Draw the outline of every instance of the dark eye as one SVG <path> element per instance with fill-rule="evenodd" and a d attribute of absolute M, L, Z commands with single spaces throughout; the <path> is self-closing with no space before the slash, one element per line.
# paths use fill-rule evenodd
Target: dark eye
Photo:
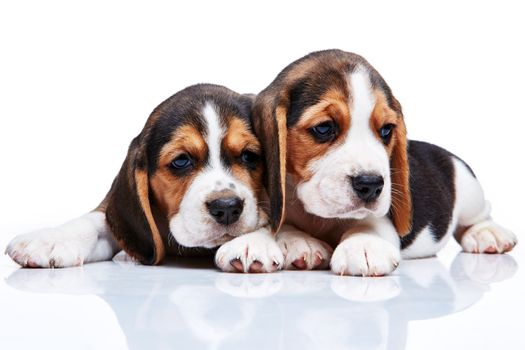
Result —
<path fill-rule="evenodd" d="M 176 158 L 170 163 L 170 167 L 177 170 L 181 170 L 186 169 L 192 166 L 192 161 L 188 154 L 183 154 L 181 155 L 180 155 Z"/>
<path fill-rule="evenodd" d="M 392 135 L 392 130 L 394 129 L 395 125 L 393 124 L 387 124 L 378 130 L 380 131 L 378 131 L 381 138 L 386 145 L 389 142 Z"/>
<path fill-rule="evenodd" d="M 241 161 L 249 167 L 251 168 L 255 168 L 259 161 L 260 157 L 257 153 L 248 150 L 244 150 L 241 154 L 240 159 L 241 157 Z"/>
<path fill-rule="evenodd" d="M 319 141 L 322 142 L 326 142 L 331 141 L 335 137 L 336 131 L 336 126 L 334 122 L 332 121 L 326 121 L 315 126 L 310 129 L 311 134 Z"/>

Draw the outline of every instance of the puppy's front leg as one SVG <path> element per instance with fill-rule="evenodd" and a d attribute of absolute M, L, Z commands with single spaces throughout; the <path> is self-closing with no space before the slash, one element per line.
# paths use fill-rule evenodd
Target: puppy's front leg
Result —
<path fill-rule="evenodd" d="M 109 260 L 120 250 L 106 222 L 105 213 L 98 211 L 94 211 L 54 228 L 44 229 L 16 236 L 8 245 L 6 252 L 11 258 L 23 267 L 65 267 L 78 266 L 88 262 Z"/>
<path fill-rule="evenodd" d="M 381 276 L 391 273 L 398 265 L 401 259 L 400 250 L 400 244 L 398 236 L 394 226 L 387 217 L 365 220 L 343 235 L 341 241 L 334 251 L 330 264 L 333 272 L 340 275 L 367 276 Z"/>
<path fill-rule="evenodd" d="M 273 272 L 282 268 L 284 259 L 283 255 L 273 236 L 268 227 L 263 227 L 253 232 L 241 235 L 222 245 L 218 250 L 215 257 L 216 264 L 222 271 L 229 272 L 258 273 Z"/>

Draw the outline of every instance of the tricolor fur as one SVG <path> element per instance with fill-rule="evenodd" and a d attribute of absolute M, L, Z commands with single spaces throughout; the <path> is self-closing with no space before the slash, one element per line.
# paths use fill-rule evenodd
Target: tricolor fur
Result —
<path fill-rule="evenodd" d="M 261 146 L 253 131 L 251 116 L 253 96 L 241 95 L 220 86 L 202 84 L 184 89 L 163 102 L 152 112 L 140 134 L 132 141 L 126 158 L 107 196 L 95 211 L 58 227 L 18 236 L 8 246 L 7 253 L 22 266 L 37 267 L 61 267 L 78 265 L 87 262 L 111 259 L 120 248 L 144 264 L 159 264 L 167 253 L 193 252 L 190 248 L 214 248 L 231 241 L 243 234 L 248 235 L 239 242 L 224 245 L 220 253 L 245 259 L 232 264 L 217 258 L 218 266 L 224 270 L 242 270 L 258 272 L 276 270 L 282 262 L 282 253 L 266 228 L 267 216 L 259 205 L 265 195 L 262 184 L 263 164 L 260 160 Z M 245 254 L 246 246 L 263 244 L 270 246 L 263 251 L 252 250 L 251 254 Z"/>
<path fill-rule="evenodd" d="M 254 124 L 261 140 L 270 171 L 266 180 L 272 206 L 270 218 L 272 229 L 277 232 L 283 223 L 288 224 L 280 231 L 277 239 L 285 254 L 285 267 L 307 269 L 327 266 L 331 251 L 317 241 L 321 240 L 329 243 L 335 250 L 330 262 L 333 271 L 340 274 L 365 275 L 381 275 L 391 272 L 397 265 L 401 257 L 422 257 L 434 255 L 453 233 L 466 251 L 474 252 L 501 253 L 510 250 L 517 241 L 514 235 L 493 222 L 481 188 L 473 173 L 463 161 L 439 147 L 408 139 L 401 106 L 380 74 L 361 56 L 337 50 L 311 53 L 286 67 L 269 86 L 258 95 L 254 107 Z M 311 249 L 316 244 L 323 249 Z M 297 244 L 309 248 L 297 249 Z"/>

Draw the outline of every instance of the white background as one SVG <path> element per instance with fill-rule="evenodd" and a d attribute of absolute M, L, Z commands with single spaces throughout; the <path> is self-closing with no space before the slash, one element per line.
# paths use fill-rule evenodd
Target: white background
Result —
<path fill-rule="evenodd" d="M 524 12 L 517 1 L 386 2 L 372 1 L 324 1 L 315 2 L 299 1 L 230 2 L 204 1 L 169 2 L 165 1 L 85 1 L 4 1 L 0 5 L 0 245 L 2 249 L 13 235 L 44 226 L 57 224 L 94 208 L 106 193 L 124 158 L 129 141 L 139 132 L 152 109 L 163 100 L 186 86 L 201 82 L 222 84 L 240 92 L 258 92 L 271 82 L 277 73 L 289 63 L 313 50 L 336 48 L 359 53 L 369 60 L 386 79 L 403 106 L 410 138 L 434 142 L 452 151 L 472 165 L 493 205 L 494 217 L 522 236 L 525 192 L 523 181 L 525 110 L 523 100 L 525 76 Z M 480 310 L 469 311 L 472 319 L 477 319 L 496 307 L 514 307 L 506 304 L 503 296 Z M 471 346 L 485 344 L 472 329 L 464 341 Z M 438 325 L 455 329 L 460 325 L 452 320 Z M 431 335 L 432 327 L 423 327 Z"/>

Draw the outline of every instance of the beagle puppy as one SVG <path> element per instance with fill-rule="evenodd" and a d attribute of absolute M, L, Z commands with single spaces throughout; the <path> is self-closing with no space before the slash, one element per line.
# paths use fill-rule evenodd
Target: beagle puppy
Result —
<path fill-rule="evenodd" d="M 222 86 L 203 84 L 189 87 L 173 95 L 154 109 L 141 132 L 131 143 L 127 156 L 106 197 L 94 211 L 57 227 L 17 236 L 8 245 L 6 252 L 11 258 L 24 267 L 68 267 L 96 261 L 109 260 L 121 249 L 144 264 L 159 264 L 166 254 L 195 254 L 203 251 L 195 248 L 212 248 L 221 246 L 216 255 L 216 262 L 219 268 L 225 271 L 256 272 L 273 272 L 283 264 L 283 256 L 267 226 L 267 215 L 258 203 L 264 199 L 262 181 L 264 163 L 260 161 L 261 145 L 253 131 L 251 116 L 253 96 L 238 94 Z"/>
<path fill-rule="evenodd" d="M 491 220 L 489 203 L 485 201 L 481 186 L 469 166 L 459 158 L 443 149 L 427 143 L 407 140 L 407 133 L 400 104 L 383 78 L 365 59 L 355 54 L 336 50 L 310 53 L 286 67 L 269 86 L 257 96 L 253 110 L 255 127 L 263 146 L 269 173 L 266 183 L 271 203 L 270 223 L 274 232 L 280 228 L 277 240 L 285 255 L 285 268 L 309 269 L 330 267 L 334 273 L 345 275 L 377 276 L 392 273 L 402 258 L 418 258 L 434 256 L 453 234 L 465 252 L 476 253 L 503 253 L 511 250 L 517 242 L 515 235 Z"/>

